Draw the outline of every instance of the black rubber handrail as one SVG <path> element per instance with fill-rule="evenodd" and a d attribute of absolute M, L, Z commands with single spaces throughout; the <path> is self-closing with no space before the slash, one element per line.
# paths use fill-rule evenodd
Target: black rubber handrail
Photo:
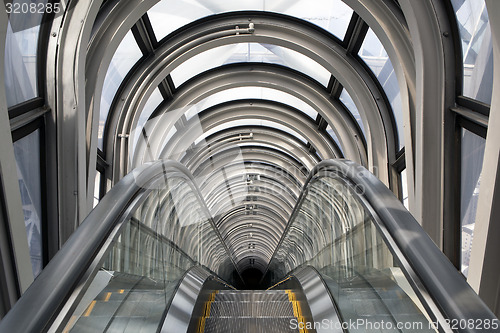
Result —
<path fill-rule="evenodd" d="M 439 309 L 446 320 L 475 320 L 474 328 L 464 327 L 459 324 L 454 331 L 466 333 L 477 332 L 498 332 L 498 329 L 480 329 L 486 321 L 499 323 L 497 318 L 466 281 L 445 255 L 439 249 L 415 219 L 387 187 L 375 176 L 363 167 L 349 160 L 338 159 L 322 161 L 312 170 L 306 182 L 283 235 L 274 252 L 270 262 L 271 263 L 288 232 L 307 194 L 307 190 L 311 181 L 330 172 L 334 172 L 357 187 L 362 190 L 360 196 L 369 204 L 371 209 L 376 215 L 376 219 L 388 233 Z"/>
<path fill-rule="evenodd" d="M 116 226 L 123 222 L 130 205 L 140 196 L 149 193 L 148 186 L 155 180 L 163 176 L 168 177 L 168 173 L 176 171 L 182 173 L 191 183 L 193 190 L 206 213 L 209 218 L 210 214 L 191 174 L 186 167 L 175 161 L 159 161 L 143 165 L 134 170 L 119 181 L 103 198 L 66 242 L 62 248 L 49 263 L 8 313 L 0 322 L 0 332 L 12 333 L 43 332 L 48 329 L 69 297 Z M 216 228 L 211 217 L 210 221 L 229 257 L 232 260 L 228 250 Z"/>

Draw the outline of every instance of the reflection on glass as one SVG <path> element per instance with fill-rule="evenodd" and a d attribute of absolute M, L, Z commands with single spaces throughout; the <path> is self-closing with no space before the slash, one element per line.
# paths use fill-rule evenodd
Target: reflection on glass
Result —
<path fill-rule="evenodd" d="M 195 145 L 209 136 L 222 130 L 239 126 L 244 126 L 267 127 L 272 128 L 288 133 L 294 137 L 300 140 L 305 144 L 309 141 L 303 136 L 290 127 L 279 123 L 267 120 L 255 119 L 247 118 L 249 119 L 229 121 L 221 125 L 215 127 L 205 132 L 199 137 L 198 137 L 194 143 Z"/>
<path fill-rule="evenodd" d="M 37 79 L 37 55 L 38 37 L 43 13 L 12 13 L 9 18 L 5 43 L 5 58 L 4 62 L 6 95 L 8 108 L 38 96 Z M 14 0 L 12 3 L 14 9 L 16 4 L 21 4 L 26 2 Z M 42 4 L 46 4 L 46 0 L 36 2 Z"/>
<path fill-rule="evenodd" d="M 38 129 L 30 134 L 14 142 L 14 151 L 17 164 L 18 177 L 21 194 L 21 198 L 25 224 L 33 273 L 34 277 L 38 276 L 43 267 L 42 252 L 43 247 L 42 240 L 42 229 L 41 222 L 42 218 L 41 185 L 40 160 L 40 134 Z"/>
<path fill-rule="evenodd" d="M 228 281 L 231 281 L 230 260 L 214 229 L 207 210 L 203 208 L 199 198 L 194 191 L 193 185 L 185 175 L 179 172 L 170 172 L 163 178 L 159 179 L 150 186 L 150 192 L 124 224 L 104 259 L 100 269 L 87 288 L 85 294 L 66 325 L 65 331 L 79 332 L 84 331 L 117 331 L 121 332 L 136 331 L 139 326 L 141 332 L 158 332 L 166 311 L 180 281 L 189 269 L 196 266 L 204 266 Z"/>
<path fill-rule="evenodd" d="M 103 139 L 105 124 L 112 102 L 117 91 L 124 78 L 136 62 L 142 57 L 142 53 L 139 48 L 135 40 L 131 31 L 129 31 L 119 45 L 111 61 L 106 74 L 100 104 L 100 113 L 98 131 L 98 148 L 103 149 Z"/>
<path fill-rule="evenodd" d="M 352 9 L 340 0 L 315 0 L 313 7 L 309 0 L 296 0 L 292 1 L 272 0 L 256 0 L 234 1 L 206 0 L 185 0 L 169 1 L 163 0 L 149 10 L 148 15 L 158 40 L 160 40 L 170 33 L 186 24 L 203 17 L 226 12 L 247 10 L 266 11 L 280 13 L 296 17 L 312 23 L 328 31 L 342 40 L 344 37 L 353 12 Z"/>
<path fill-rule="evenodd" d="M 493 55 L 490 24 L 487 9 L 484 0 L 451 0 L 456 14 L 462 44 L 463 64 L 463 95 L 469 97 L 491 105 L 493 74 Z"/>
<path fill-rule="evenodd" d="M 465 129 L 462 129 L 461 154 L 461 224 L 462 250 L 461 271 L 466 277 L 468 274 L 468 270 L 472 245 L 477 208 L 478 199 L 480 186 L 485 144 L 485 139 Z"/>
<path fill-rule="evenodd" d="M 344 89 L 343 89 L 341 94 L 340 96 L 340 100 L 347 108 L 351 113 L 356 120 L 359 125 L 361 129 L 363 134 L 366 136 L 366 135 L 363 123 L 361 117 L 357 108 L 354 102 L 348 92 Z"/>
<path fill-rule="evenodd" d="M 310 117 L 310 118 L 315 120 L 318 114 L 310 105 L 297 97 L 288 93 L 276 89 L 265 87 L 259 87 L 247 86 L 227 89 L 213 94 L 208 97 L 189 107 L 185 114 L 187 119 L 188 120 L 200 112 L 207 109 L 212 106 L 237 99 L 258 99 L 274 101 L 289 105 L 301 111 Z"/>
<path fill-rule="evenodd" d="M 394 68 L 382 44 L 371 28 L 369 30 L 358 54 L 373 72 L 379 81 L 391 105 L 396 123 L 399 142 L 399 150 L 404 146 L 404 139 L 403 120 L 401 95 L 396 75 L 394 71 Z"/>
<path fill-rule="evenodd" d="M 328 125 L 326 129 L 326 131 L 329 135 L 334 141 L 337 145 L 340 150 L 342 150 L 341 151 L 343 155 L 343 149 L 338 138 L 336 134 L 330 125 Z"/>
<path fill-rule="evenodd" d="M 408 198 L 408 189 L 407 176 L 407 172 L 405 168 L 401 173 L 401 177 L 402 193 L 402 200 L 404 205 L 406 209 L 409 209 Z"/>
<path fill-rule="evenodd" d="M 171 76 L 176 86 L 180 85 L 195 75 L 210 69 L 226 64 L 245 62 L 257 62 L 277 64 L 292 68 L 308 75 L 322 84 L 327 87 L 331 75 L 326 69 L 310 58 L 296 51 L 286 48 L 274 45 L 257 43 L 238 43 L 217 47 L 201 53 L 191 58 L 180 65 L 172 71 Z"/>
<path fill-rule="evenodd" d="M 305 266 L 312 266 L 320 273 L 327 287 L 330 291 L 338 307 L 342 320 L 346 322 L 364 319 L 372 323 L 384 321 L 393 325 L 397 323 L 419 324 L 419 332 L 436 332 L 429 328 L 429 318 L 411 285 L 402 266 L 389 249 L 372 215 L 365 207 L 358 196 L 362 188 L 356 188 L 342 177 L 331 171 L 326 171 L 317 175 L 308 185 L 306 195 L 300 204 L 298 212 L 289 223 L 289 228 L 269 267 L 269 277 L 272 282 L 277 282 L 292 270 Z"/>
<path fill-rule="evenodd" d="M 153 112 L 159 105 L 163 100 L 163 98 L 158 88 L 156 88 L 153 92 L 149 98 L 140 114 L 136 128 L 133 135 L 134 136 L 133 143 L 133 150 L 135 148 L 144 128 L 144 126 L 149 118 Z"/>
<path fill-rule="evenodd" d="M 98 170 L 96 173 L 94 185 L 94 196 L 93 207 L 94 207 L 99 203 L 100 199 L 100 188 L 101 178 L 101 174 Z"/>

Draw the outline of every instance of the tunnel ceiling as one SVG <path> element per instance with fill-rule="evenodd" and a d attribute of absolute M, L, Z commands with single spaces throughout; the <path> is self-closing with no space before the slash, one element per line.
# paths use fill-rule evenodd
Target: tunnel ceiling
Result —
<path fill-rule="evenodd" d="M 194 175 L 220 232 L 240 270 L 255 268 L 264 271 L 281 237 L 310 170 L 322 159 L 347 158 L 378 172 L 379 177 L 389 186 L 388 163 L 403 146 L 401 82 L 396 75 L 401 66 L 394 68 L 381 39 L 386 45 L 391 36 L 377 36 L 365 20 L 347 5 L 359 6 L 360 1 L 321 0 L 267 1 L 108 1 L 103 3 L 96 18 L 87 54 L 86 89 L 89 123 L 98 124 L 89 134 L 90 148 L 97 149 L 112 166 L 111 180 L 115 182 L 135 167 L 155 159 L 174 159 L 186 165 Z M 389 8 L 395 13 L 392 24 L 401 27 L 400 42 L 409 39 L 399 8 L 395 5 Z"/>

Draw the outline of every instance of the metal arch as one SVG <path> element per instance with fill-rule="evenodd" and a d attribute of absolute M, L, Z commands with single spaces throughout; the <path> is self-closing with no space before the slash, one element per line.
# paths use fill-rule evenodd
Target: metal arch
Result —
<path fill-rule="evenodd" d="M 362 164 L 366 162 L 366 154 L 362 141 L 357 139 L 363 135 L 359 132 L 355 121 L 347 110 L 335 108 L 330 96 L 325 89 L 316 82 L 302 75 L 297 72 L 281 66 L 265 64 L 251 64 L 243 63 L 223 66 L 215 70 L 204 73 L 189 81 L 179 89 L 172 102 L 155 114 L 148 124 L 146 131 L 148 136 L 147 149 L 145 144 L 138 145 L 136 149 L 139 156 L 146 156 L 146 149 L 150 150 L 152 157 L 156 156 L 169 131 L 185 112 L 188 106 L 196 103 L 209 96 L 221 91 L 235 87 L 253 86 L 264 87 L 270 87 L 290 94 L 301 99 L 317 111 L 337 131 L 337 135 L 346 154 Z M 145 158 L 140 162 L 145 162 Z"/>
<path fill-rule="evenodd" d="M 356 103 L 362 106 L 359 110 L 378 110 L 379 112 L 371 112 L 364 116 L 372 129 L 371 132 L 373 138 L 385 138 L 383 145 L 386 146 L 388 141 L 392 149 L 392 144 L 395 138 L 386 137 L 386 133 L 393 133 L 391 124 L 387 123 L 385 120 L 390 119 L 392 116 L 381 102 L 377 103 L 374 99 L 374 96 L 381 96 L 381 92 L 377 90 L 374 83 L 369 76 L 365 69 L 356 61 L 347 57 L 339 45 L 332 45 L 332 40 L 327 36 L 312 29 L 308 26 L 306 29 L 312 30 L 299 36 L 297 32 L 300 30 L 304 31 L 305 24 L 293 23 L 288 22 L 280 27 L 281 29 L 294 28 L 289 30 L 280 30 L 279 34 L 282 38 L 287 32 L 292 36 L 285 41 L 280 41 L 285 44 L 289 41 L 295 41 L 294 45 L 284 45 L 284 46 L 293 48 L 302 43 L 297 43 L 297 37 L 304 38 L 308 47 L 306 54 L 312 50 L 323 49 L 325 54 L 324 60 L 320 62 L 326 67 L 336 67 L 342 73 L 336 73 L 341 75 L 336 75 L 340 81 L 345 81 L 343 83 L 354 97 Z M 159 64 L 152 59 L 156 66 L 162 67 L 158 70 L 148 69 L 150 64 L 145 64 L 139 72 L 147 71 L 148 81 L 154 81 L 153 77 L 158 76 L 165 76 L 161 74 L 169 73 L 173 67 L 163 64 Z M 240 25 L 243 23 L 234 14 L 231 18 L 223 17 L 215 17 L 208 20 L 203 20 L 204 28 L 203 28 L 206 33 L 206 27 L 217 20 L 227 22 L 227 27 L 234 27 L 235 24 Z M 262 13 L 256 14 L 252 14 L 259 17 L 253 20 L 263 27 L 266 20 L 274 22 L 278 21 L 277 15 L 273 15 L 269 18 L 270 14 Z M 135 89 L 134 93 L 145 94 L 149 94 L 156 86 L 156 82 L 149 82 L 139 79 L 143 83 L 143 88 Z M 232 39 L 240 39 L 246 41 L 252 41 L 248 38 L 256 39 L 255 35 L 241 34 L 237 36 L 228 36 L 224 39 L 226 43 L 237 42 Z M 277 32 L 270 29 L 270 36 L 264 41 L 268 43 L 278 44 L 280 38 L 276 36 Z M 165 48 L 159 47 L 156 59 L 165 58 L 166 52 Z M 315 43 L 311 40 L 311 36 L 317 37 L 323 39 L 324 43 Z M 381 153 L 387 149 L 384 149 L 376 154 L 375 159 L 379 156 L 387 156 L 387 152 Z M 123 121 L 120 121 L 120 131 L 128 132 L 127 128 L 123 128 Z M 380 127 L 380 137 L 374 127 L 377 122 Z M 113 127 L 116 127 L 119 118 L 124 118 L 116 115 Z M 137 96 L 139 105 L 144 101 L 144 97 Z M 125 109 L 130 109 L 130 100 L 126 100 Z M 130 92 L 131 87 L 129 86 L 123 96 L 125 98 Z M 197 30 L 193 28 L 188 32 L 191 35 L 195 34 Z M 384 119 L 384 125 L 381 121 L 379 111 Z M 248 12 L 244 16 L 246 23 L 248 19 Z M 131 109 L 141 109 L 135 106 Z M 112 132 L 120 133 L 116 129 Z M 367 148 L 370 150 L 373 143 Z M 355 84 L 357 89 L 352 89 Z M 165 73 L 160 72 L 165 69 Z M 171 45 L 175 44 L 171 41 Z M 334 73 L 338 72 L 334 69 Z"/>
<path fill-rule="evenodd" d="M 415 125 L 416 81 L 416 69 L 414 48 L 405 16 L 402 11 L 397 5 L 395 1 L 365 0 L 342 0 L 356 12 L 369 26 L 374 32 L 380 40 L 386 51 L 393 66 L 397 77 L 402 99 L 404 121 L 408 125 L 401 129 L 405 131 L 405 145 L 408 153 L 412 151 L 411 147 L 414 142 Z"/>
<path fill-rule="evenodd" d="M 251 146 L 260 147 L 278 150 L 290 155 L 293 159 L 301 161 L 309 170 L 322 159 L 310 153 L 307 146 L 301 142 L 294 145 L 290 143 L 290 139 L 294 139 L 292 136 L 284 132 L 274 131 L 270 128 L 264 127 L 235 127 L 228 129 L 222 133 L 217 133 L 216 136 L 211 136 L 210 141 L 199 145 L 194 149 L 189 149 L 185 156 L 180 160 L 190 163 L 199 163 L 199 161 L 210 157 L 212 153 L 237 147 L 246 147 Z M 239 141 L 232 139 L 241 136 L 253 135 L 251 139 L 243 139 Z"/>
<path fill-rule="evenodd" d="M 210 171 L 206 173 L 202 173 L 199 175 L 198 182 L 203 189 L 209 192 L 217 186 L 221 184 L 237 177 L 241 177 L 242 178 L 248 174 L 248 169 L 253 169 L 251 170 L 266 168 L 270 169 L 268 172 L 281 182 L 285 182 L 290 185 L 288 188 L 291 197 L 295 198 L 302 187 L 302 182 L 291 173 L 287 171 L 283 171 L 283 168 L 279 165 L 259 162 L 250 164 L 247 161 L 242 167 L 241 163 L 235 162 L 231 162 L 222 170 L 218 169 Z M 259 168 L 254 167 L 258 164 Z"/>
<path fill-rule="evenodd" d="M 241 148 L 247 146 L 257 146 L 269 149 L 275 149 L 287 154 L 295 160 L 301 161 L 309 169 L 310 165 L 316 165 L 321 159 L 311 154 L 307 153 L 307 146 L 294 137 L 286 133 L 273 129 L 262 127 L 246 127 L 236 127 L 221 131 L 207 138 L 204 142 L 200 142 L 191 149 L 179 160 L 189 167 L 192 165 L 198 165 L 204 160 L 210 157 L 213 153 L 233 148 L 234 149 Z"/>
<path fill-rule="evenodd" d="M 288 219 L 293 209 L 293 202 L 288 200 L 287 195 L 283 195 L 281 191 L 276 191 L 273 184 L 264 184 L 272 186 L 260 186 L 258 194 L 249 194 L 245 189 L 246 185 L 235 185 L 236 189 L 232 194 L 234 194 L 231 198 L 233 202 L 227 200 L 218 205 L 218 210 L 212 210 L 215 217 L 221 216 L 218 219 L 214 218 L 219 226 L 219 221 L 222 221 L 224 214 L 235 207 L 241 207 L 254 206 L 258 207 L 263 206 L 273 206 L 278 213 L 286 220 Z M 247 201 L 246 199 L 249 195 L 258 199 L 257 201 Z"/>
<path fill-rule="evenodd" d="M 460 218 L 454 196 L 457 191 L 453 170 L 457 168 L 454 153 L 455 146 L 455 119 L 449 108 L 455 106 L 455 85 L 450 83 L 455 82 L 455 51 L 452 38 L 446 37 L 446 32 L 451 31 L 451 24 L 444 3 L 430 0 L 413 1 L 407 0 L 400 0 L 401 8 L 407 19 L 415 50 L 417 76 L 416 81 L 416 124 L 414 160 L 414 170 L 408 169 L 407 177 L 410 187 L 414 184 L 414 193 L 409 192 L 410 211 L 434 241 L 454 261 L 458 260 L 452 256 L 457 252 L 444 244 L 444 232 L 452 230 Z M 446 242 L 452 244 L 455 236 L 446 234 Z"/>
<path fill-rule="evenodd" d="M 240 229 L 251 230 L 257 229 L 265 231 L 269 234 L 275 235 L 279 235 L 278 239 L 280 238 L 283 231 L 279 224 L 269 223 L 274 221 L 269 219 L 269 216 L 260 214 L 250 216 L 253 218 L 249 219 L 248 215 L 241 214 L 237 215 L 236 214 L 232 219 L 233 224 L 232 224 L 231 228 L 226 231 L 228 235 L 230 235 Z M 252 227 L 248 226 L 252 224 Z"/>
<path fill-rule="evenodd" d="M 265 163 L 270 163 L 285 169 L 290 169 L 295 171 L 294 175 L 303 175 L 305 179 L 307 177 L 308 169 L 299 161 L 293 159 L 288 155 L 278 150 L 260 147 L 242 147 L 230 148 L 215 155 L 209 160 L 201 162 L 199 165 L 193 165 L 191 170 L 196 177 L 208 174 L 212 170 L 219 170 L 224 168 L 231 162 L 235 162 L 235 158 L 241 155 L 241 160 L 236 160 L 236 162 L 251 161 L 259 161 Z"/>
<path fill-rule="evenodd" d="M 273 202 L 273 204 L 280 203 L 281 209 L 284 213 L 284 217 L 289 214 L 293 208 L 296 198 L 290 195 L 287 188 L 282 188 L 282 190 L 277 190 L 279 185 L 276 183 L 268 182 L 264 182 L 258 186 L 259 192 L 249 194 L 246 184 L 241 184 L 231 185 L 235 186 L 235 190 L 231 189 L 231 199 L 220 198 L 222 190 L 224 190 L 225 184 L 221 184 L 217 189 L 209 193 L 210 197 L 214 199 L 214 204 L 209 208 L 215 217 L 225 211 L 226 209 L 234 206 L 236 202 L 247 202 L 247 204 L 257 204 L 261 201 L 255 202 L 246 200 L 247 196 L 255 197 L 264 202 Z M 220 200 L 215 200 L 218 196 Z"/>
<path fill-rule="evenodd" d="M 298 196 L 302 188 L 303 184 L 290 173 L 284 172 L 279 168 L 268 164 L 264 165 L 256 164 L 248 165 L 248 162 L 242 169 L 238 163 L 236 164 L 229 164 L 224 169 L 224 174 L 217 171 L 204 175 L 202 185 L 207 188 L 213 190 L 209 193 L 213 193 L 219 185 L 226 181 L 236 181 L 239 177 L 240 183 L 244 182 L 243 178 L 249 174 L 257 174 L 260 176 L 264 176 L 264 180 L 269 179 L 280 184 L 287 189 L 290 196 L 294 198 L 294 201 Z"/>
<path fill-rule="evenodd" d="M 323 159 L 332 158 L 340 155 L 340 151 L 335 150 L 325 136 L 318 132 L 318 126 L 315 121 L 295 108 L 279 103 L 271 101 L 250 99 L 252 100 L 237 100 L 227 103 L 220 104 L 203 111 L 196 117 L 192 117 L 184 128 L 183 135 L 173 136 L 160 155 L 165 156 L 169 156 L 173 155 L 172 150 L 180 145 L 186 149 L 196 138 L 199 133 L 194 130 L 198 124 L 204 133 L 205 132 L 217 126 L 229 121 L 249 118 L 267 120 L 273 121 L 290 128 L 302 135 L 318 152 Z"/>
<path fill-rule="evenodd" d="M 93 21 L 103 0 L 93 0 L 71 4 L 68 9 L 68 1 L 64 1 L 60 7 L 68 12 L 58 16 L 52 21 L 51 36 L 48 41 L 46 71 L 46 101 L 51 111 L 48 122 L 55 132 L 55 138 L 57 146 L 54 159 L 60 162 L 64 161 L 64 167 L 58 169 L 57 199 L 58 203 L 59 236 L 60 244 L 65 242 L 87 215 L 91 208 L 87 195 L 87 177 L 84 106 L 85 100 L 85 52 L 90 38 Z"/>
<path fill-rule="evenodd" d="M 228 164 L 224 170 L 227 174 L 223 177 L 231 178 L 238 174 L 242 176 L 251 173 L 258 173 L 281 179 L 282 179 L 292 185 L 288 187 L 291 189 L 297 189 L 293 191 L 293 195 L 298 197 L 305 181 L 302 172 L 299 177 L 294 174 L 278 165 L 273 164 L 268 162 L 251 162 L 247 161 L 243 163 L 244 167 L 243 171 L 239 164 L 239 163 Z M 222 177 L 219 172 L 218 177 Z"/>
<path fill-rule="evenodd" d="M 116 50 L 125 36 L 144 13 L 155 4 L 158 0 L 139 1 L 135 0 L 126 1 L 112 0 L 106 1 L 103 6 L 99 8 L 103 1 L 101 0 L 97 9 L 99 10 L 92 27 L 92 35 L 88 44 L 85 67 L 85 111 L 87 146 L 87 165 L 89 176 L 89 180 L 87 186 L 89 190 L 88 198 L 89 204 L 93 201 L 93 192 L 95 173 L 95 166 L 97 158 L 97 142 L 99 122 L 101 96 L 107 71 Z M 122 5 L 126 2 L 127 6 Z"/>

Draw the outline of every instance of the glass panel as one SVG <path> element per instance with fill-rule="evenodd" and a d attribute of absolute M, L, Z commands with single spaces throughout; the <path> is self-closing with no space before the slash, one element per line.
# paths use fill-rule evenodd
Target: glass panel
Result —
<path fill-rule="evenodd" d="M 297 267 L 312 266 L 319 272 L 335 300 L 343 322 L 358 322 L 361 318 L 368 321 L 358 325 L 356 330 L 371 331 L 369 324 L 385 322 L 387 331 L 392 331 L 399 322 L 416 329 L 407 331 L 437 332 L 432 327 L 430 320 L 411 284 L 402 265 L 392 253 L 380 231 L 373 216 L 358 197 L 359 190 L 336 173 L 326 171 L 312 180 L 308 185 L 306 195 L 298 208 L 298 213 L 291 219 L 289 228 L 271 262 L 268 277 L 275 283 Z"/>
<path fill-rule="evenodd" d="M 287 126 L 274 122 L 266 120 L 254 119 L 248 118 L 250 119 L 238 120 L 230 121 L 223 124 L 215 127 L 204 133 L 199 138 L 195 140 L 195 145 L 207 137 L 222 130 L 234 127 L 241 126 L 252 126 L 259 127 L 257 126 L 269 127 L 277 129 L 290 134 L 295 137 L 301 141 L 305 144 L 307 144 L 307 139 L 294 130 Z"/>
<path fill-rule="evenodd" d="M 491 104 L 493 80 L 493 55 L 490 24 L 487 10 L 484 0 L 451 0 L 456 14 L 462 43 L 463 65 L 464 74 L 463 79 L 463 94 L 468 97 L 475 99 L 488 104 Z"/>
<path fill-rule="evenodd" d="M 356 120 L 359 125 L 361 129 L 363 134 L 366 136 L 366 135 L 363 123 L 361 117 L 357 108 L 348 92 L 344 89 L 343 89 L 341 94 L 340 96 L 340 100 L 348 109 Z"/>
<path fill-rule="evenodd" d="M 159 105 L 163 101 L 163 97 L 160 92 L 158 88 L 155 89 L 146 103 L 139 117 L 137 125 L 133 135 L 134 137 L 133 146 L 135 150 L 136 146 L 145 124 L 153 112 Z"/>
<path fill-rule="evenodd" d="M 162 39 L 170 33 L 188 23 L 200 18 L 215 14 L 233 11 L 251 10 L 276 12 L 296 17 L 312 23 L 330 32 L 342 40 L 344 37 L 353 12 L 352 9 L 340 0 L 315 0 L 313 7 L 309 0 L 296 0 L 292 1 L 272 0 L 256 0 L 234 1 L 208 0 L 180 0 L 175 1 L 161 1 L 147 12 L 155 32 L 158 40 Z"/>
<path fill-rule="evenodd" d="M 406 209 L 409 209 L 408 200 L 408 189 L 407 176 L 407 172 L 405 168 L 401 173 L 401 177 L 402 193 L 402 201 Z"/>
<path fill-rule="evenodd" d="M 309 104 L 298 98 L 285 92 L 271 88 L 263 87 L 250 87 L 242 87 L 227 89 L 216 93 L 202 100 L 196 104 L 190 107 L 186 113 L 186 118 L 189 119 L 200 112 L 212 106 L 225 102 L 240 99 L 259 99 L 275 101 L 291 106 L 305 113 L 311 118 L 315 120 L 318 114 Z"/>
<path fill-rule="evenodd" d="M 484 153 L 485 143 L 485 139 L 465 129 L 462 129 L 461 155 L 461 214 L 462 256 L 461 271 L 466 277 L 468 274 L 468 270 L 472 246 L 478 199 L 481 179 L 481 175 Z"/>
<path fill-rule="evenodd" d="M 100 200 L 100 190 L 101 178 L 101 174 L 98 170 L 96 173 L 94 187 L 94 196 L 93 207 L 97 206 Z"/>
<path fill-rule="evenodd" d="M 41 175 L 40 168 L 40 130 L 37 129 L 30 134 L 14 142 L 14 151 L 17 164 L 18 177 L 21 194 L 22 205 L 31 261 L 33 274 L 35 278 L 41 271 L 43 267 L 43 262 L 42 258 L 43 250 L 42 227 L 41 223 L 42 219 Z"/>
<path fill-rule="evenodd" d="M 343 150 L 339 140 L 337 136 L 330 125 L 328 125 L 326 129 L 326 131 L 334 141 L 337 145 L 340 150 L 342 150 L 341 151 L 343 155 Z"/>
<path fill-rule="evenodd" d="M 141 203 L 127 220 L 102 260 L 101 266 L 66 325 L 64 332 L 79 332 L 84 331 L 101 332 L 159 332 L 164 316 L 179 283 L 189 269 L 196 266 L 204 266 L 217 274 L 222 278 L 232 282 L 232 273 L 230 260 L 212 225 L 206 210 L 195 193 L 193 184 L 186 181 L 186 175 L 168 169 L 168 174 L 149 187 Z"/>
<path fill-rule="evenodd" d="M 142 57 L 142 53 L 139 48 L 135 40 L 131 31 L 129 31 L 124 38 L 118 47 L 111 61 L 107 71 L 103 87 L 100 105 L 100 114 L 98 132 L 98 148 L 103 149 L 103 139 L 105 124 L 112 102 L 117 91 L 124 78 L 136 62 Z"/>
<path fill-rule="evenodd" d="M 373 72 L 379 81 L 391 105 L 397 127 L 397 132 L 399 140 L 399 148 L 398 150 L 404 147 L 404 140 L 403 121 L 401 95 L 396 75 L 391 62 L 382 44 L 373 31 L 369 29 L 365 39 L 358 54 Z"/>
<path fill-rule="evenodd" d="M 12 13 L 9 18 L 5 43 L 5 59 L 4 63 L 7 106 L 10 107 L 38 96 L 37 77 L 37 56 L 38 38 L 43 12 L 32 13 L 28 12 L 18 13 Z M 14 0 L 12 3 L 12 9 L 18 8 L 23 5 L 28 5 L 31 3 L 24 0 Z M 47 3 L 46 0 L 36 1 L 38 5 Z"/>
<path fill-rule="evenodd" d="M 256 62 L 277 64 L 285 66 L 296 70 L 302 72 L 316 80 L 327 87 L 331 75 L 326 69 L 310 58 L 296 51 L 282 47 L 268 44 L 252 43 L 241 43 L 217 47 L 201 53 L 191 58 L 183 63 L 173 70 L 171 74 L 173 81 L 177 87 L 192 77 L 202 72 L 225 64 L 245 62 Z"/>

